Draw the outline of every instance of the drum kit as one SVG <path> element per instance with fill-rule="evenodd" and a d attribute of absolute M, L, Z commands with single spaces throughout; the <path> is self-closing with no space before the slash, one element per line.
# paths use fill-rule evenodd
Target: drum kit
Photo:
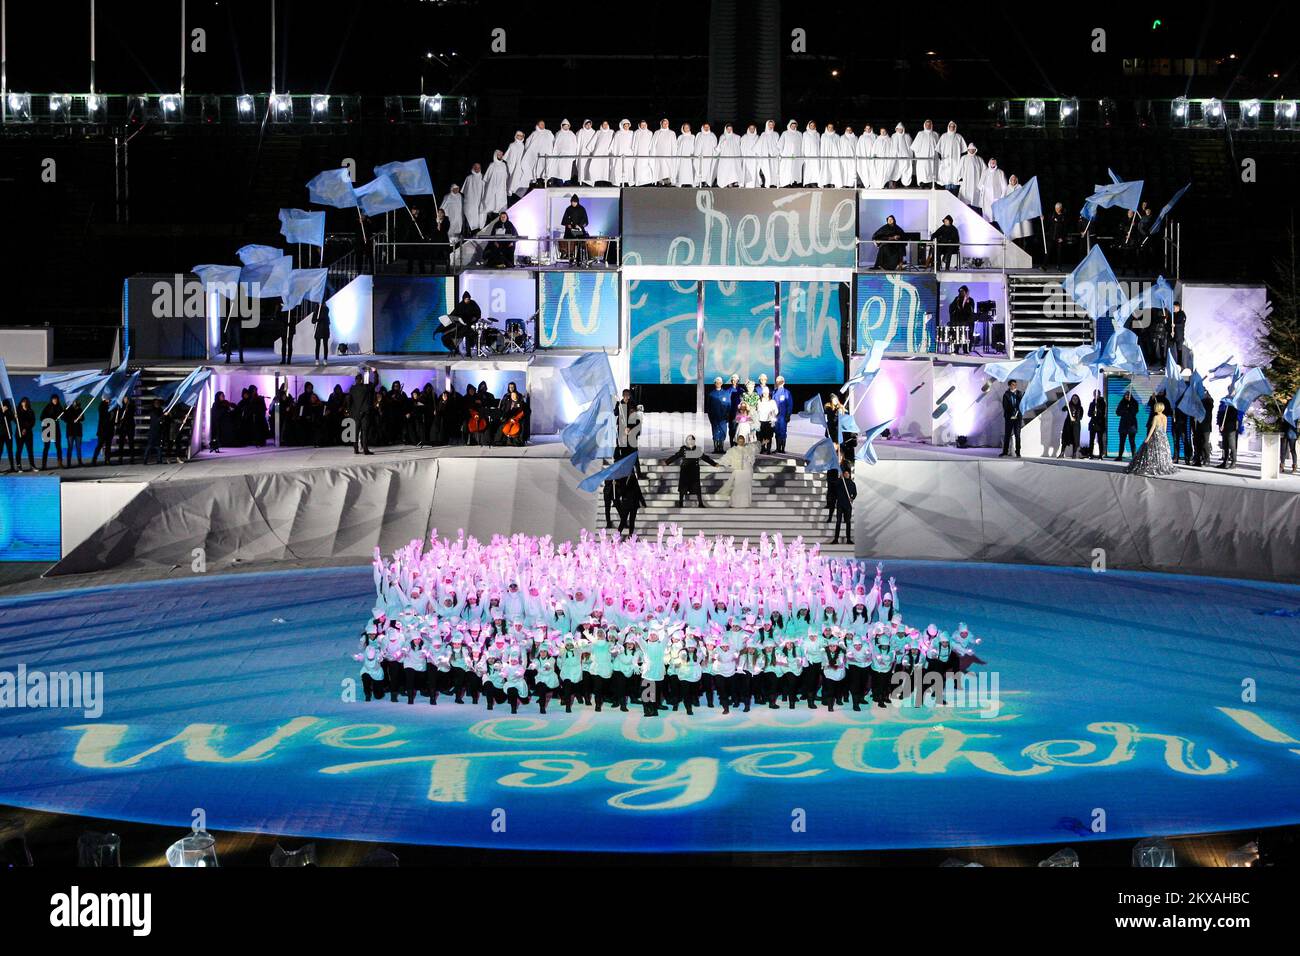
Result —
<path fill-rule="evenodd" d="M 525 319 L 506 319 L 503 331 L 494 327 L 499 321 L 490 317 L 483 317 L 468 327 L 466 335 L 468 348 L 467 355 L 475 357 L 484 357 L 493 355 L 526 353 L 532 351 L 533 346 L 532 339 L 528 334 Z"/>
<path fill-rule="evenodd" d="M 957 349 L 966 349 L 970 346 L 971 330 L 968 326 L 940 326 L 937 330 L 937 351 L 942 354 L 950 353 Z"/>

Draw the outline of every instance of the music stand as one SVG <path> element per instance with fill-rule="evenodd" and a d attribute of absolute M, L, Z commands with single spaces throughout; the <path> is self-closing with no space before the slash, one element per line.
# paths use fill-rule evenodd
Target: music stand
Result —
<path fill-rule="evenodd" d="M 995 300 L 982 300 L 977 303 L 977 314 L 976 325 L 980 332 L 979 336 L 980 346 L 976 347 L 972 342 L 971 350 L 972 354 L 977 354 L 983 357 L 990 353 L 992 348 L 993 326 L 996 320 L 997 309 Z"/>

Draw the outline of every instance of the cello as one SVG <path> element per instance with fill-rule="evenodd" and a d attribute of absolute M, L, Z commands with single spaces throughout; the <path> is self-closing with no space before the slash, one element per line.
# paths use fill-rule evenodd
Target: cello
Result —
<path fill-rule="evenodd" d="M 501 433 L 503 437 L 513 440 L 519 438 L 522 433 L 522 427 L 521 423 L 526 411 L 521 407 L 518 411 L 513 413 L 501 426 Z"/>

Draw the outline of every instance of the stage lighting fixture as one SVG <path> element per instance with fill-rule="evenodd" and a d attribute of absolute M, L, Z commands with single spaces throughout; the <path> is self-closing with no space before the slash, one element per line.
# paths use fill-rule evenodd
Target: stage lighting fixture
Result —
<path fill-rule="evenodd" d="M 1242 100 L 1239 105 L 1239 129 L 1258 129 L 1261 111 L 1261 102 L 1257 99 Z"/>
<path fill-rule="evenodd" d="M 1224 124 L 1224 111 L 1222 102 L 1216 98 L 1201 100 L 1202 116 L 1205 126 L 1213 128 L 1221 128 Z"/>
<path fill-rule="evenodd" d="M 208 125 L 215 125 L 220 123 L 221 115 L 220 96 L 208 94 L 200 97 L 201 123 Z"/>
<path fill-rule="evenodd" d="M 1109 98 L 1102 98 L 1098 102 L 1101 124 L 1103 128 L 1109 128 L 1113 126 L 1115 122 L 1117 109 L 1115 101 Z"/>
<path fill-rule="evenodd" d="M 270 102 L 271 118 L 274 123 L 292 123 L 294 119 L 294 104 L 291 96 L 285 93 L 271 95 Z"/>
<path fill-rule="evenodd" d="M 49 99 L 49 117 L 51 122 L 61 123 L 70 121 L 72 99 L 70 95 L 64 94 L 50 94 Z"/>
<path fill-rule="evenodd" d="M 1258 844 L 1252 841 L 1226 854 L 1225 862 L 1228 867 L 1253 867 L 1260 859 Z"/>
<path fill-rule="evenodd" d="M 1189 125 L 1190 115 L 1190 109 L 1188 100 L 1186 96 L 1175 97 L 1171 104 L 1171 126 L 1175 128 L 1185 128 Z"/>
<path fill-rule="evenodd" d="M 1169 868 L 1176 867 L 1176 861 L 1174 849 L 1168 842 L 1160 838 L 1150 838 L 1139 841 L 1132 850 L 1132 866 L 1136 868 Z"/>
<path fill-rule="evenodd" d="M 1290 130 L 1295 128 L 1297 113 L 1297 103 L 1293 100 L 1283 100 L 1275 102 L 1274 109 L 1274 125 L 1276 129 Z"/>
<path fill-rule="evenodd" d="M 178 123 L 184 121 L 183 98 L 178 94 L 166 94 L 159 97 L 159 115 L 164 123 Z"/>
<path fill-rule="evenodd" d="M 384 102 L 385 118 L 387 123 L 400 123 L 404 121 L 404 112 L 402 100 L 401 96 L 384 96 Z"/>
<path fill-rule="evenodd" d="M 208 832 L 199 830 L 191 832 L 168 848 L 165 855 L 169 867 L 178 868 L 199 868 L 219 866 L 214 839 Z"/>
<path fill-rule="evenodd" d="M 1078 125 L 1079 109 L 1079 102 L 1077 98 L 1071 97 L 1061 99 L 1059 103 L 1059 125 L 1063 128 L 1076 128 Z"/>
<path fill-rule="evenodd" d="M 1148 100 L 1136 100 L 1134 104 L 1137 124 L 1139 128 L 1145 129 L 1155 125 L 1154 111 L 1152 101 Z"/>
<path fill-rule="evenodd" d="M 1010 114 L 1010 102 L 1007 100 L 993 100 L 988 103 L 987 107 L 990 118 L 996 128 L 1002 128 L 1008 125 Z"/>
<path fill-rule="evenodd" d="M 1028 128 L 1042 128 L 1044 125 L 1045 113 L 1045 101 L 1039 98 L 1032 98 L 1025 101 L 1025 126 Z"/>
<path fill-rule="evenodd" d="M 86 121 L 90 123 L 103 123 L 106 117 L 106 102 L 105 97 L 99 94 L 92 93 L 85 96 L 85 113 Z"/>
<path fill-rule="evenodd" d="M 353 95 L 338 96 L 339 112 L 339 118 L 345 123 L 353 123 L 359 118 L 360 112 L 360 97 Z"/>
<path fill-rule="evenodd" d="M 115 833 L 103 833 L 92 831 L 85 831 L 78 838 L 78 867 L 87 868 L 110 868 L 121 867 L 120 859 L 121 837 Z"/>
<path fill-rule="evenodd" d="M 1079 868 L 1079 859 L 1077 853 L 1070 847 L 1059 850 L 1037 864 L 1041 868 Z"/>
<path fill-rule="evenodd" d="M 311 123 L 327 123 L 330 119 L 330 96 L 322 94 L 313 94 L 310 99 L 311 107 Z"/>
<path fill-rule="evenodd" d="M 29 123 L 33 122 L 31 106 L 31 93 L 9 92 L 7 98 L 6 122 Z"/>
<path fill-rule="evenodd" d="M 422 121 L 426 124 L 436 124 L 442 121 L 442 97 L 438 95 L 421 95 L 420 102 Z"/>
<path fill-rule="evenodd" d="M 147 121 L 149 117 L 149 110 L 148 97 L 144 95 L 128 95 L 127 100 L 127 120 L 130 125 L 139 125 Z"/>
<path fill-rule="evenodd" d="M 248 94 L 244 94 L 236 97 L 236 105 L 238 120 L 241 123 L 251 123 L 256 121 L 256 109 L 254 97 Z"/>

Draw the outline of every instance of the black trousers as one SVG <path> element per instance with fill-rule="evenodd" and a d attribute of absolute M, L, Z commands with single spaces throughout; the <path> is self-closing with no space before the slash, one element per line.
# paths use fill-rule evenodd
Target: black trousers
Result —
<path fill-rule="evenodd" d="M 383 697 L 382 688 L 382 681 L 377 680 L 368 674 L 362 674 L 362 683 L 365 701 L 377 700 Z"/>
<path fill-rule="evenodd" d="M 1107 456 L 1107 452 L 1108 436 L 1104 426 L 1099 426 L 1101 430 L 1095 431 L 1090 431 L 1090 437 L 1088 449 L 1089 456 L 1093 456 L 1095 447 L 1099 456 L 1103 458 Z"/>
<path fill-rule="evenodd" d="M 622 710 L 626 710 L 627 698 L 628 676 L 619 671 L 614 671 L 608 681 L 608 692 L 611 700 Z"/>
<path fill-rule="evenodd" d="M 25 434 L 18 436 L 16 443 L 16 448 L 18 465 L 21 466 L 21 459 L 24 448 L 26 449 L 31 468 L 35 471 L 36 465 L 34 459 L 34 440 L 32 432 L 30 430 Z"/>
<path fill-rule="evenodd" d="M 1236 463 L 1237 457 L 1238 433 L 1234 429 L 1222 435 L 1223 447 L 1223 456 L 1221 467 L 1234 467 Z"/>
<path fill-rule="evenodd" d="M 852 533 L 853 527 L 851 507 L 848 511 L 839 506 L 835 513 L 835 522 L 834 539 L 838 540 L 840 535 L 841 521 L 844 524 L 846 537 L 849 543 L 853 543 Z"/>
<path fill-rule="evenodd" d="M 1123 458 L 1126 441 L 1130 447 L 1130 453 L 1136 456 L 1136 433 L 1121 430 L 1119 437 L 1119 447 L 1116 457 L 1116 461 Z"/>
<path fill-rule="evenodd" d="M 1014 452 L 1018 457 L 1021 453 L 1021 432 L 1023 425 L 1023 419 L 1004 420 L 1004 438 L 1002 454 L 1006 455 L 1011 453 L 1011 449 L 1014 437 Z"/>
<path fill-rule="evenodd" d="M 620 519 L 618 530 L 621 534 L 625 529 L 629 535 L 635 534 L 635 524 L 638 508 L 621 505 L 618 508 Z"/>
<path fill-rule="evenodd" d="M 16 469 L 15 460 L 15 444 L 12 438 L 6 433 L 0 432 L 0 446 L 7 455 L 9 463 L 10 470 Z"/>
<path fill-rule="evenodd" d="M 808 664 L 801 675 L 802 695 L 810 706 L 814 705 L 817 692 L 822 676 L 822 664 Z"/>
<path fill-rule="evenodd" d="M 847 685 L 854 709 L 859 709 L 867 694 L 870 672 L 868 668 L 851 664 L 847 669 Z"/>
<path fill-rule="evenodd" d="M 70 468 L 75 450 L 78 466 L 84 465 L 82 453 L 82 431 L 80 424 L 75 431 L 70 426 L 67 435 L 67 463 Z"/>
<path fill-rule="evenodd" d="M 64 464 L 62 440 L 62 429 L 56 420 L 55 422 L 53 444 L 55 451 L 57 462 L 61 468 Z M 44 469 L 47 465 L 48 457 L 52 442 L 46 441 L 43 444 L 42 462 L 40 466 Z"/>
<path fill-rule="evenodd" d="M 327 361 L 329 353 L 329 338 L 316 338 L 314 341 L 314 359 L 322 362 Z"/>

